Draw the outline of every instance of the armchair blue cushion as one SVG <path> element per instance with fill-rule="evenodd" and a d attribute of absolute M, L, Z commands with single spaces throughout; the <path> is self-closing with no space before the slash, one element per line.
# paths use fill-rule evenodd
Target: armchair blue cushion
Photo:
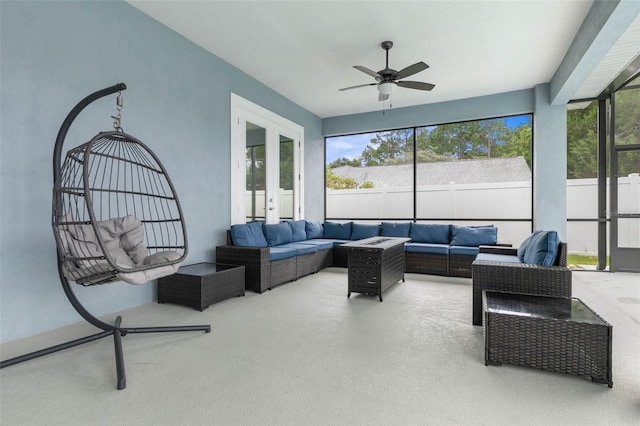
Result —
<path fill-rule="evenodd" d="M 381 224 L 380 235 L 387 237 L 409 237 L 411 226 L 411 222 L 403 222 L 399 223 L 395 222 L 382 222 Z"/>
<path fill-rule="evenodd" d="M 365 224 L 353 223 L 351 229 L 351 233 L 350 240 L 359 240 L 372 237 L 378 236 L 380 229 L 380 225 L 374 224 Z"/>
<path fill-rule="evenodd" d="M 323 238 L 349 240 L 351 235 L 352 222 L 342 223 L 328 222 L 324 222 L 324 229 Z"/>
<path fill-rule="evenodd" d="M 495 245 L 497 242 L 497 228 L 488 226 L 480 227 L 469 227 L 465 226 L 451 225 L 451 245 L 460 246 L 477 247 L 481 245 Z"/>
<path fill-rule="evenodd" d="M 322 238 L 323 236 L 323 232 L 324 232 L 322 224 L 318 222 L 306 221 L 305 228 L 307 239 L 313 239 Z"/>
<path fill-rule="evenodd" d="M 263 232 L 263 226 L 261 222 L 253 222 L 245 224 L 232 225 L 230 231 L 231 239 L 234 245 L 240 246 L 261 247 L 267 247 L 268 245 Z"/>
<path fill-rule="evenodd" d="M 448 224 L 424 224 L 412 223 L 409 237 L 410 237 L 413 242 L 418 242 L 436 244 L 449 244 L 449 236 L 450 228 Z"/>
<path fill-rule="evenodd" d="M 294 242 L 307 240 L 306 227 L 306 221 L 302 220 L 292 221 L 287 222 L 291 229 L 292 233 L 291 241 Z"/>
<path fill-rule="evenodd" d="M 264 234 L 269 246 L 275 246 L 292 242 L 292 233 L 291 228 L 288 223 L 284 222 L 277 224 L 264 224 Z"/>
<path fill-rule="evenodd" d="M 560 241 L 556 231 L 535 231 L 532 235 L 525 239 L 518 249 L 518 258 L 524 263 L 548 266 L 553 266 L 558 253 L 558 249 Z"/>

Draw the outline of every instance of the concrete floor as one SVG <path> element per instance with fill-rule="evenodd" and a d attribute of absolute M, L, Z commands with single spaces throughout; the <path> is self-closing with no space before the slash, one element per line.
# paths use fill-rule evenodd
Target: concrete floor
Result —
<path fill-rule="evenodd" d="M 121 312 L 126 326 L 211 323 L 213 332 L 131 335 L 123 338 L 128 388 L 117 392 L 112 339 L 105 339 L 0 370 L 0 424 L 5 425 L 138 425 L 253 424 L 409 425 L 622 424 L 640 424 L 640 274 L 574 272 L 573 293 L 613 325 L 613 389 L 578 377 L 513 366 L 485 367 L 482 328 L 471 326 L 471 279 L 408 274 L 406 282 L 393 286 L 380 304 L 377 298 L 359 295 L 346 296 L 346 269 L 330 268 L 319 273 L 278 287 L 261 295 L 252 293 L 213 305 L 203 312 L 179 306 L 151 304 Z M 82 323 L 1 345 L 3 359 L 97 332 L 92 326 Z"/>

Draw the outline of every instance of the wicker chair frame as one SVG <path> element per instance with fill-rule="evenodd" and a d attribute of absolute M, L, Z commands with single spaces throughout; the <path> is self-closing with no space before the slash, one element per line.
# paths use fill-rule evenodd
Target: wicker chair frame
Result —
<path fill-rule="evenodd" d="M 572 294 L 572 271 L 567 268 L 567 243 L 560 242 L 559 253 L 553 266 L 487 261 L 474 261 L 472 267 L 473 305 L 472 321 L 473 325 L 482 326 L 482 291 L 487 290 L 514 293 L 540 295 L 569 298 Z M 480 253 L 488 253 L 514 255 L 518 250 L 514 248 L 487 246 L 480 246 Z"/>
<path fill-rule="evenodd" d="M 115 132 L 100 133 L 89 142 L 69 151 L 63 165 L 62 148 L 69 128 L 81 111 L 94 101 L 126 89 L 126 85 L 122 83 L 94 92 L 78 103 L 66 117 L 57 136 L 53 156 L 54 185 L 53 198 L 53 227 L 57 245 L 58 274 L 63 289 L 71 304 L 84 319 L 102 331 L 95 334 L 0 362 L 2 368 L 110 336 L 114 338 L 117 380 L 117 389 L 125 389 L 126 381 L 121 338 L 131 333 L 201 331 L 210 332 L 210 325 L 143 327 L 122 327 L 122 317 L 117 316 L 113 324 L 106 323 L 93 316 L 79 301 L 72 289 L 69 280 L 84 285 L 101 284 L 121 279 L 121 275 L 155 270 L 178 264 L 185 258 L 188 251 L 185 225 L 177 195 L 166 171 L 154 153 L 141 142 L 117 128 Z M 143 263 L 133 266 L 123 266 L 116 262 L 106 247 L 107 243 L 97 227 L 101 221 L 122 216 L 135 216 L 143 225 L 146 248 L 149 255 L 160 254 L 160 260 L 152 264 Z M 87 243 L 76 244 L 73 250 L 69 249 L 70 241 L 60 236 L 70 230 L 76 233 L 92 234 L 92 250 L 87 249 Z M 170 250 L 176 255 L 164 260 L 162 254 Z"/>

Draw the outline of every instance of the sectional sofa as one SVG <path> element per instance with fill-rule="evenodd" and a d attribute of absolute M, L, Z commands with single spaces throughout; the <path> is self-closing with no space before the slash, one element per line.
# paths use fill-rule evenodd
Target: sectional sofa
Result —
<path fill-rule="evenodd" d="M 424 224 L 408 222 L 383 222 L 379 224 L 319 222 L 301 220 L 270 224 L 255 222 L 232 226 L 227 233 L 227 244 L 216 248 L 216 263 L 240 265 L 245 265 L 246 289 L 260 293 L 279 284 L 292 281 L 330 266 L 348 267 L 348 249 L 341 247 L 343 243 L 376 236 L 407 237 L 412 241 L 405 243 L 406 263 L 406 272 L 465 277 L 471 277 L 471 266 L 482 245 L 497 246 L 497 228 L 493 226 L 481 226 L 477 227 L 442 224 Z"/>

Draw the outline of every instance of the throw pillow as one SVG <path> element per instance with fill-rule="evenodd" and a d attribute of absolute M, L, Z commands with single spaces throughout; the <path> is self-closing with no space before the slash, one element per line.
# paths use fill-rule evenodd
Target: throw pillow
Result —
<path fill-rule="evenodd" d="M 532 238 L 524 254 L 524 263 L 548 266 L 552 266 L 558 253 L 559 239 L 556 231 L 539 231 Z"/>
<path fill-rule="evenodd" d="M 412 223 L 409 236 L 413 242 L 418 242 L 436 244 L 449 244 L 449 236 L 450 228 L 448 224 L 424 224 Z"/>
<path fill-rule="evenodd" d="M 303 241 L 307 239 L 306 228 L 305 230 L 306 225 L 306 221 L 302 220 L 292 221 L 287 222 L 291 229 L 292 233 L 291 241 L 294 242 L 299 241 Z"/>
<path fill-rule="evenodd" d="M 305 228 L 307 239 L 323 238 L 323 233 L 324 232 L 322 224 L 319 222 L 306 221 Z"/>
<path fill-rule="evenodd" d="M 270 246 L 275 246 L 292 242 L 292 234 L 291 227 L 285 222 L 277 224 L 264 224 L 264 234 L 269 245 Z"/>
<path fill-rule="evenodd" d="M 462 246 L 477 247 L 481 245 L 495 245 L 497 242 L 497 228 L 493 227 L 478 227 L 474 228 L 465 226 L 451 225 L 451 245 Z"/>
<path fill-rule="evenodd" d="M 380 235 L 388 237 L 409 237 L 411 226 L 411 222 L 398 223 L 394 222 L 382 222 L 381 226 Z"/>
<path fill-rule="evenodd" d="M 265 238 L 261 222 L 253 222 L 245 224 L 232 225 L 230 231 L 232 241 L 234 245 L 240 246 L 263 247 L 267 247 L 268 245 Z"/>
<path fill-rule="evenodd" d="M 324 222 L 324 229 L 323 238 L 349 240 L 351 234 L 351 230 L 352 222 L 342 223 L 328 222 Z"/>
<path fill-rule="evenodd" d="M 367 238 L 374 237 L 379 235 L 380 225 L 374 224 L 365 224 L 353 223 L 351 229 L 351 233 L 350 240 L 359 240 Z"/>

